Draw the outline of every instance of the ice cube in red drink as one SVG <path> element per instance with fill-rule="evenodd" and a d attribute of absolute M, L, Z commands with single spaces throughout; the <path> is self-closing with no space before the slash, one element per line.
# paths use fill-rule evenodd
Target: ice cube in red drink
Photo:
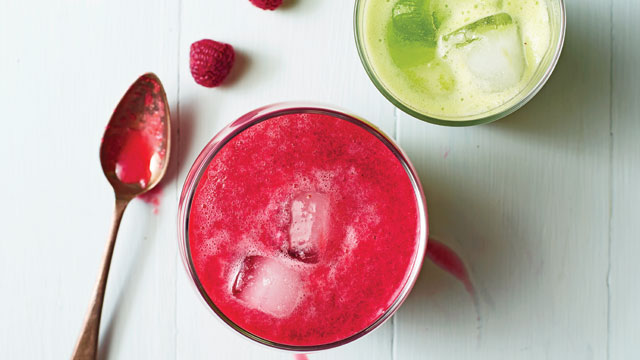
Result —
<path fill-rule="evenodd" d="M 292 269 L 275 259 L 262 256 L 248 256 L 242 261 L 232 289 L 233 294 L 248 306 L 278 318 L 287 316 L 297 307 L 301 288 L 298 274 Z"/>
<path fill-rule="evenodd" d="M 291 223 L 289 231 L 289 238 L 288 251 L 289 255 L 301 261 L 309 263 L 313 263 L 317 262 L 326 246 L 328 236 L 329 218 L 329 201 L 326 195 L 315 192 L 303 192 L 294 197 L 291 204 Z"/>

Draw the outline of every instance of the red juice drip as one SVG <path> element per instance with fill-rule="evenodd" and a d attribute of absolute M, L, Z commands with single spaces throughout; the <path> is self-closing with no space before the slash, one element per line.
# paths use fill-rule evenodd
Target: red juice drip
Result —
<path fill-rule="evenodd" d="M 443 270 L 452 275 L 464 285 L 465 289 L 470 296 L 476 312 L 476 319 L 478 323 L 478 344 L 480 344 L 481 337 L 482 319 L 479 299 L 469 275 L 469 273 L 462 259 L 451 249 L 442 243 L 429 237 L 426 256 L 435 264 Z"/>
<path fill-rule="evenodd" d="M 326 115 L 312 114 L 291 114 L 270 119 L 252 126 L 229 141 L 213 158 L 198 183 L 191 206 L 188 227 L 190 253 L 197 276 L 205 292 L 227 317 L 245 330 L 269 340 L 288 345 L 321 345 L 344 339 L 365 329 L 383 314 L 399 295 L 407 281 L 418 247 L 418 215 L 417 200 L 408 175 L 399 160 L 378 138 L 355 124 Z"/>
<path fill-rule="evenodd" d="M 442 269 L 455 277 L 462 283 L 469 294 L 475 297 L 475 291 L 467 270 L 465 265 L 461 258 L 451 249 L 442 243 L 430 238 L 428 243 L 426 256 L 435 264 Z"/>
<path fill-rule="evenodd" d="M 308 356 L 305 354 L 295 354 L 294 356 L 294 360 L 308 360 Z"/>
<path fill-rule="evenodd" d="M 138 196 L 138 198 L 146 203 L 151 205 L 153 208 L 153 213 L 158 215 L 160 204 L 160 198 L 162 194 L 162 188 L 158 185 L 147 192 Z"/>

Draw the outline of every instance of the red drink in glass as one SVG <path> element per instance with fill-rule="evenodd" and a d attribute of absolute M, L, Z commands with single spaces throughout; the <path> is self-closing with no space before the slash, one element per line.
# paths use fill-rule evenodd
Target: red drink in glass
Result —
<path fill-rule="evenodd" d="M 246 336 L 269 346 L 298 351 L 317 350 L 341 345 L 367 333 L 389 318 L 407 296 L 418 275 L 426 247 L 427 229 L 425 202 L 417 176 L 405 155 L 381 132 L 364 121 L 337 111 L 323 108 L 274 105 L 249 113 L 229 126 L 211 141 L 196 161 L 186 181 L 180 204 L 180 237 L 185 263 L 200 293 L 211 308 L 228 324 Z"/>

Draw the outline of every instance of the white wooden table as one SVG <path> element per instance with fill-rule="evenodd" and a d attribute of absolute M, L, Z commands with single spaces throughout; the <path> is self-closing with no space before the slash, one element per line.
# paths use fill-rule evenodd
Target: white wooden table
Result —
<path fill-rule="evenodd" d="M 160 0 L 28 1 L 0 0 L 0 159 L 3 196 L 0 249 L 0 359 L 60 359 L 69 357 L 86 309 L 110 223 L 113 195 L 98 162 L 99 141 L 111 111 L 130 83 L 143 72 L 156 71 L 166 86 L 174 120 L 175 150 L 157 215 L 148 204 L 135 200 L 126 212 L 115 252 L 103 316 L 101 359 L 292 359 L 292 355 L 258 346 L 231 332 L 204 307 L 191 285 L 179 257 L 176 235 L 177 198 L 187 171 L 202 147 L 222 126 L 255 107 L 283 100 L 314 100 L 341 106 L 374 122 L 398 140 L 418 168 L 427 196 L 432 234 L 459 252 L 468 265 L 480 299 L 476 308 L 459 281 L 427 262 L 411 296 L 392 320 L 366 338 L 338 349 L 309 356 L 318 359 L 640 359 L 640 119 L 640 53 L 638 46 L 640 3 L 636 0 L 568 0 L 568 34 L 563 56 L 549 83 L 523 110 L 493 124 L 469 128 L 445 128 L 418 121 L 394 109 L 373 87 L 359 63 L 352 33 L 352 0 L 290 0 L 284 9 L 265 13 L 244 0 Z M 220 89 L 207 89 L 194 84 L 188 69 L 189 44 L 204 37 L 234 44 L 239 56 L 231 81 Z"/>

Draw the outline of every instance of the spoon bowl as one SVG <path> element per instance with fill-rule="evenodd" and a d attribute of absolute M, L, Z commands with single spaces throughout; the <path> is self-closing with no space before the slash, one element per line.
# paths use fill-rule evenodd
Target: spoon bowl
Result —
<path fill-rule="evenodd" d="M 170 149 L 170 113 L 165 91 L 158 77 L 152 73 L 147 73 L 138 78 L 130 87 L 117 106 L 105 131 L 100 150 L 100 158 L 103 170 L 108 180 L 111 184 L 117 196 L 132 198 L 153 188 L 165 174 L 168 164 L 168 156 Z"/>
<path fill-rule="evenodd" d="M 166 172 L 170 153 L 170 113 L 164 89 L 156 74 L 148 73 L 138 78 L 129 88 L 117 106 L 105 130 L 100 150 L 100 159 L 105 176 L 112 186 L 115 194 L 115 206 L 110 236 L 102 259 L 100 271 L 81 332 L 72 355 L 72 359 L 94 360 L 97 356 L 98 343 L 101 313 L 111 260 L 119 227 L 124 211 L 131 199 L 150 190 L 158 184 Z"/>

